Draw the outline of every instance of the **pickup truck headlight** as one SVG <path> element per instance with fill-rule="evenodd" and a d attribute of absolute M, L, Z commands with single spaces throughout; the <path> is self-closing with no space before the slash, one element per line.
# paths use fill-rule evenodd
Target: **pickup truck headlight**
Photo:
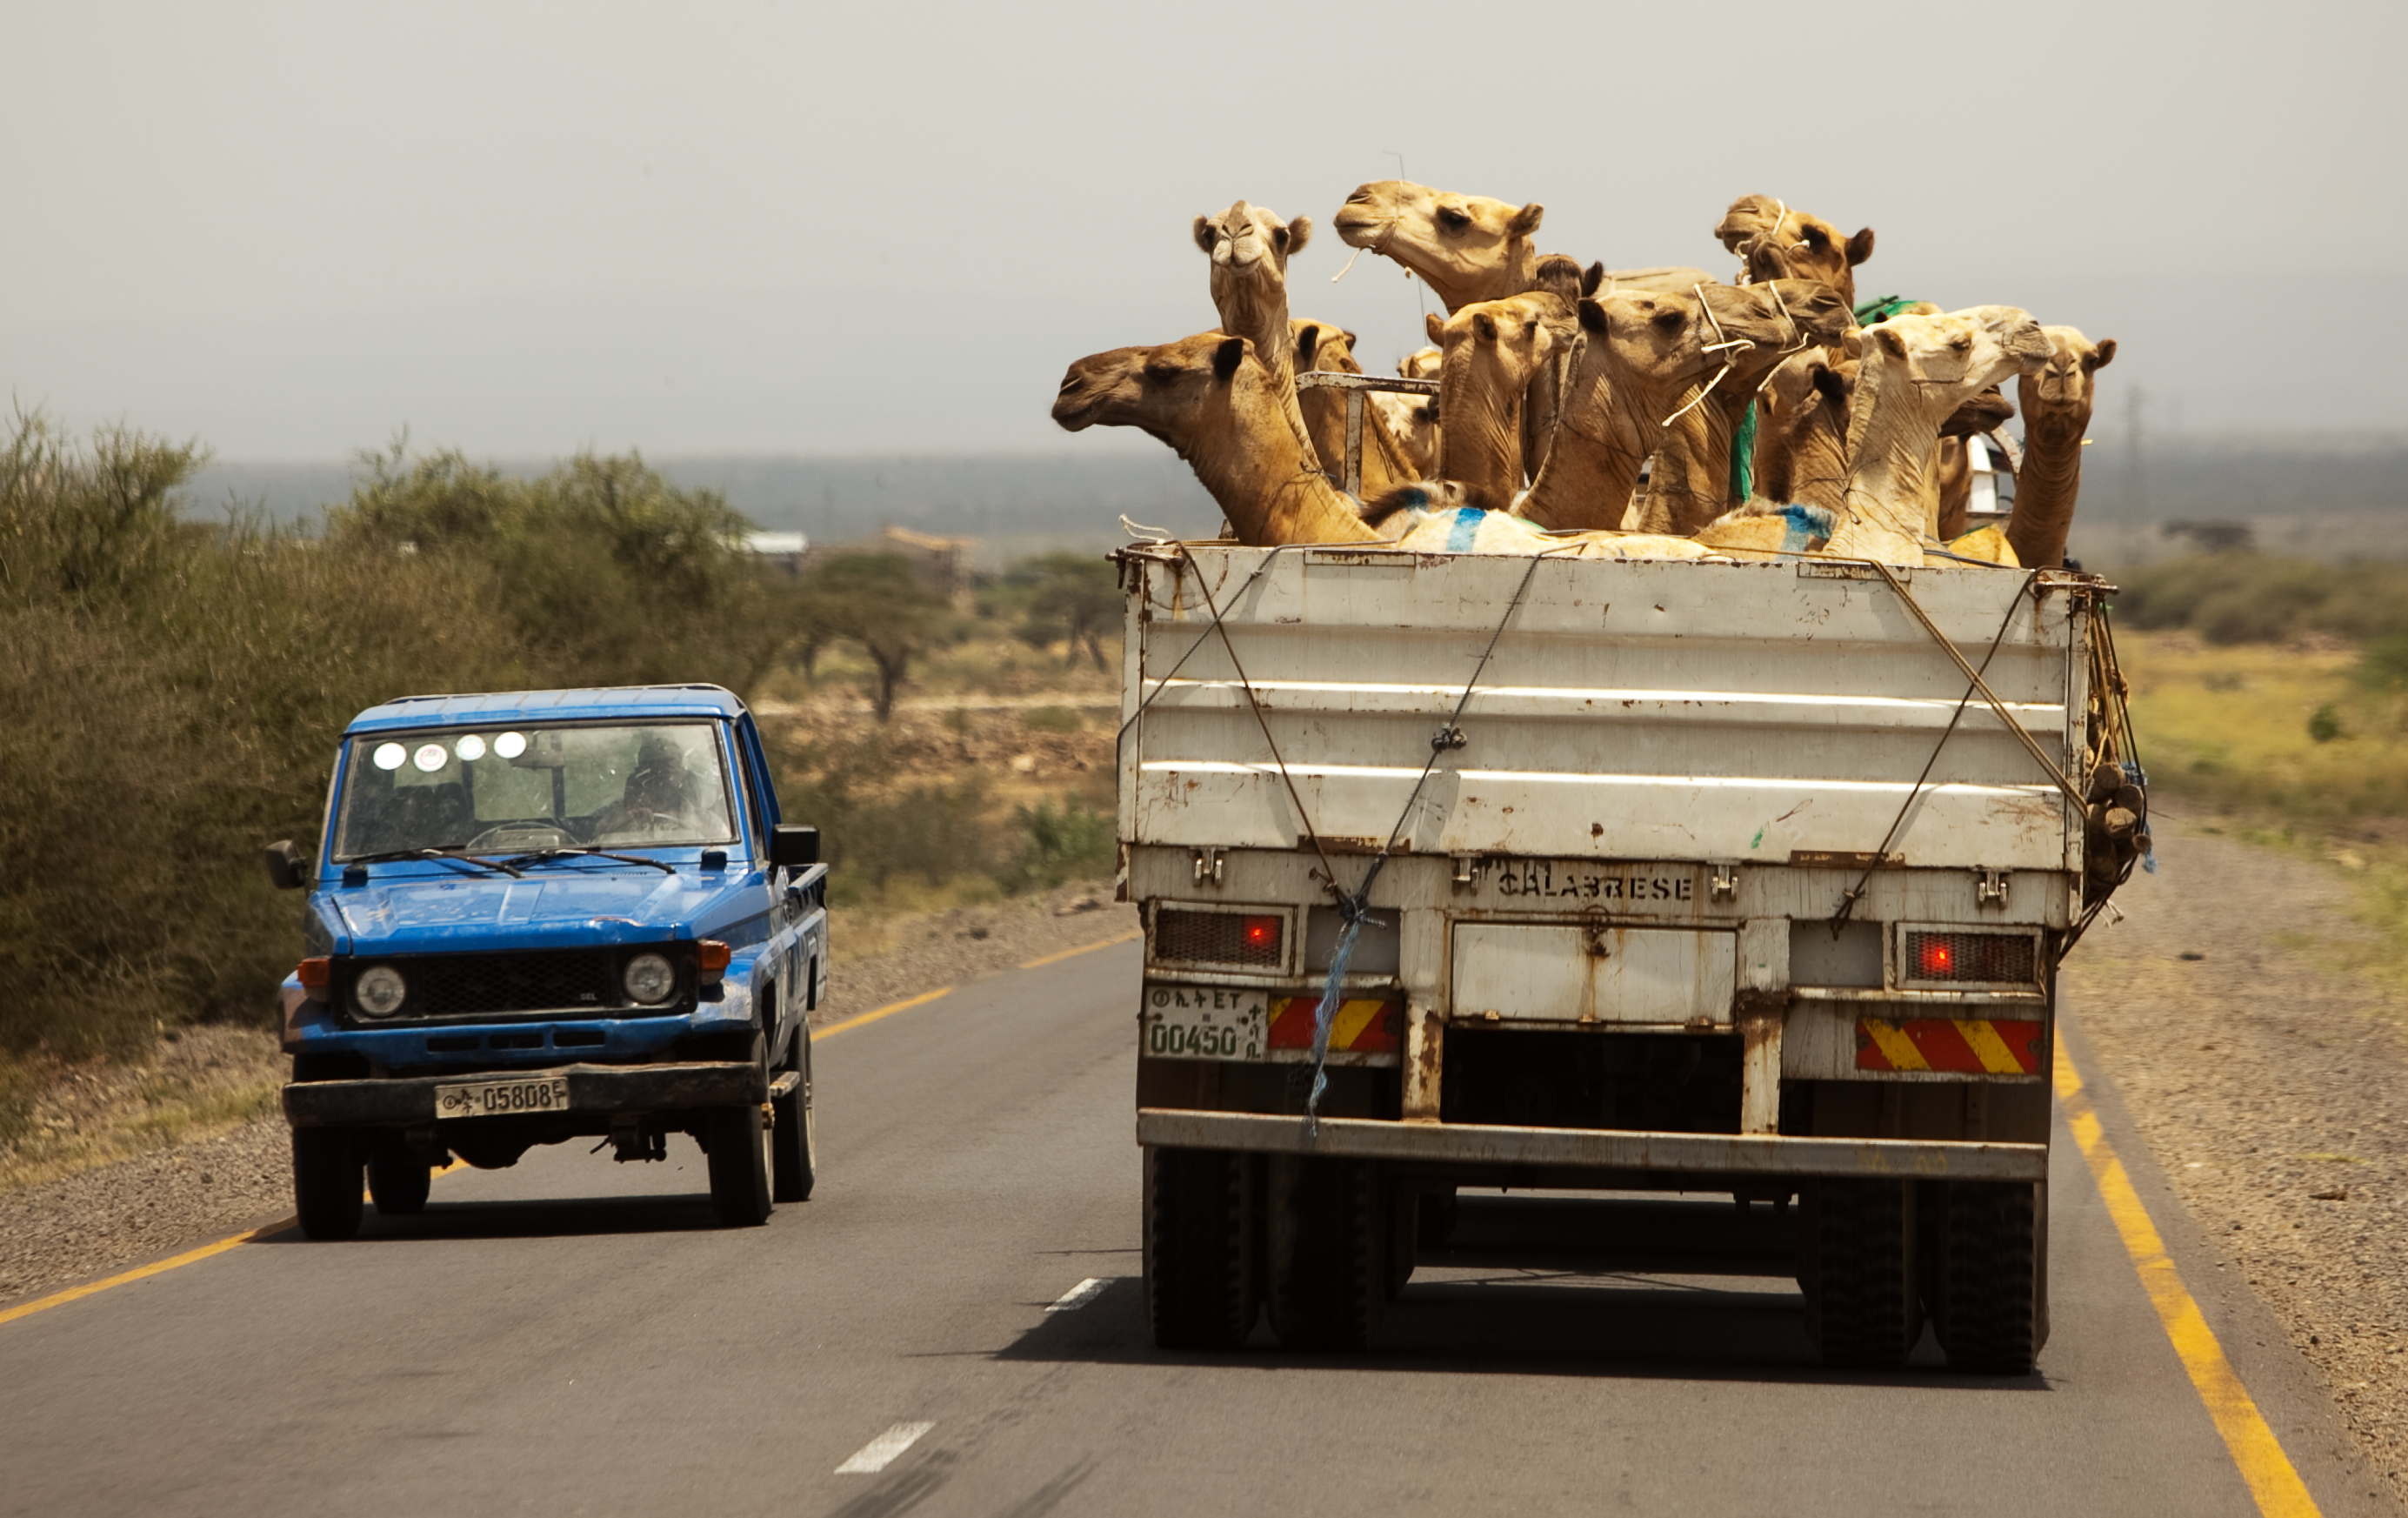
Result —
<path fill-rule="evenodd" d="M 625 990 L 632 1000 L 641 1005 L 657 1005 L 671 1000 L 677 989 L 676 972 L 668 960 L 656 953 L 642 953 L 628 961 L 623 977 Z"/>
<path fill-rule="evenodd" d="M 376 1018 L 391 1017 L 401 1009 L 408 997 L 407 982 L 399 971 L 389 965 L 375 965 L 362 972 L 354 984 L 353 996 L 360 1010 L 366 1015 Z"/>

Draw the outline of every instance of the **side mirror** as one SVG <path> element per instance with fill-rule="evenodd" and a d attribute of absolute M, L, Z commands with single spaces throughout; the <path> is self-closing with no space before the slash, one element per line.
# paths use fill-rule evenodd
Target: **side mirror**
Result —
<path fill-rule="evenodd" d="M 283 840 L 267 846 L 264 852 L 265 864 L 272 885 L 279 889 L 303 889 L 308 883 L 308 860 L 293 841 Z"/>
<path fill-rule="evenodd" d="M 773 866 L 796 869 L 818 863 L 820 859 L 820 837 L 818 828 L 810 825 L 779 824 L 774 829 L 770 843 L 770 861 Z"/>

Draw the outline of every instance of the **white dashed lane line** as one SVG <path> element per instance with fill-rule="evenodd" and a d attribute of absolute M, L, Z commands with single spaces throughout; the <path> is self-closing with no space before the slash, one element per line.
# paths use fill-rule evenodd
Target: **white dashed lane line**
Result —
<path fill-rule="evenodd" d="M 1073 1310 L 1087 1305 L 1104 1291 L 1108 1283 L 1102 1279 L 1091 1278 L 1083 1280 L 1044 1309 L 1049 1313 Z"/>
<path fill-rule="evenodd" d="M 873 1474 L 881 1471 L 934 1426 L 933 1422 L 909 1422 L 896 1424 L 878 1436 L 836 1468 L 837 1474 Z"/>

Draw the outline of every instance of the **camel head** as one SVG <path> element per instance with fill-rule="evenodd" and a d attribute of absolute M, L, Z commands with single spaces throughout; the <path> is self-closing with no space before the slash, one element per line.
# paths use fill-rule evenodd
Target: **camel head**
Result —
<path fill-rule="evenodd" d="M 2079 415 L 2086 425 L 2093 405 L 2096 372 L 2113 361 L 2118 346 L 2113 338 L 2093 343 L 2074 326 L 2049 326 L 2042 329 L 2051 350 L 2046 362 L 2036 371 L 2028 371 L 2018 387 L 2028 419 L 2046 414 Z"/>
<path fill-rule="evenodd" d="M 1579 302 L 1579 319 L 1590 344 L 1631 378 L 1643 380 L 1657 398 L 1709 380 L 1738 351 L 1721 345 L 1733 341 L 1754 345 L 1747 351 L 1768 368 L 1781 354 L 1839 340 L 1850 314 L 1839 293 L 1813 281 L 1782 280 L 1750 286 L 1702 284 L 1684 292 L 1625 291 Z"/>
<path fill-rule="evenodd" d="M 1995 383 L 1968 399 L 1942 424 L 1940 434 L 1942 438 L 1962 438 L 1989 433 L 2014 416 L 2016 408 Z"/>
<path fill-rule="evenodd" d="M 2047 336 L 2029 313 L 2010 306 L 1980 306 L 1935 316 L 1897 316 L 1864 329 L 1863 363 L 1906 378 L 1935 426 L 1965 402 L 2014 374 L 2034 374 L 2049 362 L 2054 351 Z"/>
<path fill-rule="evenodd" d="M 1397 261 L 1422 278 L 1454 313 L 1470 303 L 1507 297 L 1529 289 L 1537 259 L 1530 239 L 1541 224 L 1545 208 L 1535 202 L 1520 206 L 1483 196 L 1462 195 L 1399 180 L 1360 184 L 1337 213 L 1333 220 L 1342 241 Z"/>
<path fill-rule="evenodd" d="M 1832 224 L 1769 196 L 1750 195 L 1734 201 L 1713 233 L 1726 248 L 1741 258 L 1752 282 L 1782 278 L 1816 280 L 1836 288 L 1852 308 L 1856 299 L 1853 267 L 1869 260 L 1874 249 L 1874 230 L 1861 227 L 1852 238 L 1843 238 Z"/>
<path fill-rule="evenodd" d="M 1352 352 L 1358 340 L 1355 334 L 1328 323 L 1296 320 L 1291 323 L 1295 334 L 1294 367 L 1297 372 L 1326 371 L 1360 374 L 1363 369 Z"/>
<path fill-rule="evenodd" d="M 1248 392 L 1266 405 L 1275 405 L 1268 393 L 1271 381 L 1246 340 L 1212 331 L 1154 346 L 1126 347 L 1089 355 L 1073 363 L 1066 373 L 1050 413 L 1058 426 L 1073 433 L 1096 426 L 1134 426 L 1185 454 L 1193 443 L 1216 428 L 1220 415 Z"/>
<path fill-rule="evenodd" d="M 1523 481 L 1522 408 L 1533 376 L 1557 347 L 1570 317 L 1558 298 L 1541 291 L 1502 299 L 1472 303 L 1440 323 L 1434 315 L 1426 320 L 1430 334 L 1441 349 L 1440 411 L 1442 432 L 1440 471 L 1445 477 L 1482 486 L 1511 499 Z"/>
<path fill-rule="evenodd" d="M 1442 358 L 1442 348 L 1430 346 L 1416 351 L 1398 361 L 1398 371 L 1400 377 L 1412 379 L 1436 379 L 1440 373 Z"/>
<path fill-rule="evenodd" d="M 1309 216 L 1282 224 L 1274 213 L 1239 199 L 1217 216 L 1196 216 L 1192 233 L 1198 247 L 1213 260 L 1216 282 L 1225 269 L 1237 276 L 1252 269 L 1260 260 L 1269 260 L 1271 269 L 1283 277 L 1288 258 L 1307 246 L 1313 227 Z"/>

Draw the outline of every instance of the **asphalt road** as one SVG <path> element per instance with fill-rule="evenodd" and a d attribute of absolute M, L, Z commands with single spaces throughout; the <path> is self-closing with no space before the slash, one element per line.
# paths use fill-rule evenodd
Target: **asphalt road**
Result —
<path fill-rule="evenodd" d="M 750 1232 L 711 1227 L 699 1153 L 681 1138 L 668 1164 L 617 1165 L 577 1146 L 538 1150 L 512 1171 L 445 1175 L 422 1218 L 369 1221 L 358 1242 L 313 1246 L 291 1231 L 0 1326 L 0 1513 L 466 1513 L 1125 1514 L 1145 1512 L 2248 1513 L 2258 1510 L 2165 1336 L 2073 1143 L 2059 1134 L 2052 1222 L 2054 1334 L 2038 1377 L 2001 1384 L 1949 1376 L 1928 1340 L 1902 1377 L 1828 1375 L 1814 1364 L 1781 1255 L 1783 1219 L 1720 1200 L 1576 1205 L 1581 1248 L 1537 1259 L 1514 1243 L 1553 1229 L 1568 1204 L 1542 1198 L 1469 1198 L 1458 1249 L 1420 1271 L 1366 1356 L 1292 1356 L 1268 1340 L 1226 1359 L 1156 1352 L 1141 1322 L 1132 1105 L 1134 944 L 990 979 L 826 1041 L 817 1054 L 823 1172 L 817 1196 Z M 2088 1061 L 2102 1116 L 2203 1311 L 2325 1512 L 2374 1511 L 2328 1408 L 2244 1287 L 2228 1293 Z M 1643 1257 L 1621 1244 L 1642 1218 L 1670 1244 Z"/>

